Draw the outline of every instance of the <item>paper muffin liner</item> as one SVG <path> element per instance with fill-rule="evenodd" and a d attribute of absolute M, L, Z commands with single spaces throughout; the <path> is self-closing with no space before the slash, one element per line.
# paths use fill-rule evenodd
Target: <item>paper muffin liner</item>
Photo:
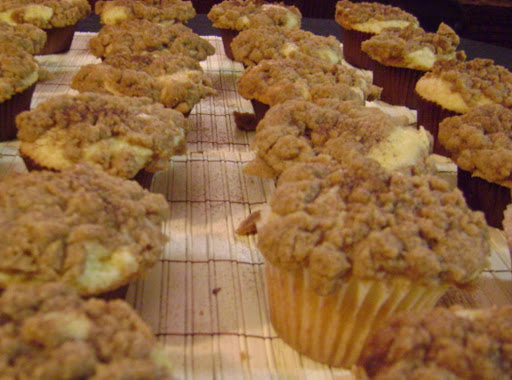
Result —
<path fill-rule="evenodd" d="M 36 84 L 34 84 L 21 92 L 14 95 L 10 99 L 0 103 L 0 141 L 7 141 L 16 139 L 17 135 L 17 129 L 15 121 L 16 116 L 23 111 L 29 110 L 30 109 L 32 97 L 36 86 Z"/>
<path fill-rule="evenodd" d="M 346 29 L 340 26 L 344 60 L 350 64 L 358 68 L 370 70 L 371 66 L 371 59 L 366 53 L 361 50 L 361 43 L 375 35 L 371 33 L 360 32 L 360 31 Z"/>
<path fill-rule="evenodd" d="M 46 43 L 38 55 L 42 55 L 57 54 L 64 53 L 70 50 L 76 28 L 76 24 L 68 26 L 59 28 L 43 29 L 47 34 L 47 39 Z"/>
<path fill-rule="evenodd" d="M 279 337 L 297 351 L 319 362 L 333 366 L 349 368 L 357 362 L 364 345 L 369 335 L 385 318 L 399 312 L 431 309 L 448 289 L 448 284 L 432 285 L 420 285 L 402 277 L 391 281 L 350 278 L 331 294 L 323 296 L 314 292 L 311 287 L 308 270 L 290 272 L 266 263 L 266 275 L 271 322 Z"/>
<path fill-rule="evenodd" d="M 433 153 L 448 157 L 450 156 L 449 152 L 439 143 L 438 136 L 439 124 L 444 118 L 460 115 L 459 113 L 445 109 L 436 103 L 427 100 L 418 95 L 416 96 L 417 123 L 418 126 L 423 126 L 426 130 L 430 132 L 433 137 L 434 141 Z"/>
<path fill-rule="evenodd" d="M 268 110 L 269 110 L 270 106 L 259 101 L 251 98 L 252 107 L 253 105 L 254 114 L 252 113 L 239 112 L 235 111 L 234 113 L 235 123 L 238 129 L 246 131 L 252 131 L 256 130 L 257 125 L 263 118 Z"/>
<path fill-rule="evenodd" d="M 420 77 L 424 75 L 424 71 L 398 67 L 386 66 L 375 60 L 371 60 L 371 69 L 373 72 L 373 84 L 382 88 L 380 99 L 381 100 L 392 105 L 405 106 L 409 108 L 416 109 L 418 96 L 415 91 L 416 84 Z"/>
<path fill-rule="evenodd" d="M 502 229 L 502 225 L 504 217 L 504 211 L 508 205 L 512 202 L 510 188 L 496 183 L 489 182 L 482 178 L 473 175 L 469 172 L 457 167 L 457 186 L 462 192 L 468 205 L 472 210 L 481 211 L 484 213 L 487 224 L 498 229 Z"/>
<path fill-rule="evenodd" d="M 231 43 L 234 38 L 239 34 L 239 30 L 225 29 L 219 29 L 221 36 L 225 52 L 226 55 L 229 59 L 234 60 L 233 51 L 232 53 Z"/>

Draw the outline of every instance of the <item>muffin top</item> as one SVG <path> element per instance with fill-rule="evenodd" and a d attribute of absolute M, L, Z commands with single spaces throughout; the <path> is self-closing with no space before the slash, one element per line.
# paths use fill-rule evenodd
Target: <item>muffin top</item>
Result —
<path fill-rule="evenodd" d="M 282 173 L 270 202 L 272 213 L 258 231 L 258 247 L 268 261 L 286 270 L 308 269 L 313 290 L 321 294 L 327 294 L 336 289 L 341 281 L 352 276 L 363 279 L 404 279 L 427 285 L 436 284 L 464 284 L 474 279 L 487 265 L 490 252 L 489 232 L 482 213 L 471 211 L 467 206 L 461 192 L 437 176 L 427 175 L 410 176 L 384 170 L 376 161 L 365 157 L 354 150 L 348 150 L 343 160 L 334 164 L 321 157 L 315 161 L 293 165 Z"/>
<path fill-rule="evenodd" d="M 180 22 L 184 23 L 193 18 L 196 14 L 195 10 L 191 1 L 175 0 L 158 1 L 122 0 L 111 0 L 107 1 L 98 1 L 95 5 L 95 13 L 100 16 L 100 23 L 113 25 L 126 20 L 133 19 L 143 19 L 159 23 L 172 24 L 176 22 Z"/>
<path fill-rule="evenodd" d="M 128 303 L 122 300 L 107 301 L 95 298 L 83 299 L 71 288 L 61 283 L 49 283 L 42 285 L 18 285 L 10 287 L 0 296 L 0 339 L 2 346 L 0 353 L 0 371 L 5 379 L 44 379 L 48 380 L 109 379 L 115 380 L 128 379 L 171 380 L 172 367 L 168 353 L 157 341 L 150 328 L 137 314 Z"/>
<path fill-rule="evenodd" d="M 20 48 L 31 54 L 37 54 L 42 49 L 46 42 L 47 36 L 43 30 L 30 24 L 17 24 L 11 25 L 4 21 L 0 20 L 0 50 L 7 45 L 9 45 Z"/>
<path fill-rule="evenodd" d="M 82 66 L 72 79 L 71 87 L 82 92 L 89 91 L 117 95 L 148 97 L 180 112 L 187 113 L 203 98 L 215 93 L 210 80 L 205 76 L 201 67 L 195 59 L 186 56 L 176 55 L 166 52 L 142 52 L 138 54 L 127 54 L 110 56 L 101 63 Z"/>
<path fill-rule="evenodd" d="M 428 311 L 405 313 L 392 317 L 369 339 L 363 352 L 360 362 L 371 380 L 380 380 L 437 379 L 441 380 L 472 379 L 492 380 L 497 379 L 512 379 L 512 367 L 512 306 L 505 306 L 482 309 L 465 309 L 458 306 L 449 308 L 437 308 Z"/>
<path fill-rule="evenodd" d="M 210 55 L 215 54 L 215 48 L 205 39 L 196 34 L 189 28 L 179 23 L 168 25 L 164 25 L 144 20 L 135 19 L 125 21 L 115 25 L 106 25 L 101 28 L 97 36 L 90 38 L 90 47 L 92 54 L 98 57 L 108 57 L 109 55 L 118 54 L 139 53 L 143 51 L 167 51 L 171 53 L 184 55 L 192 57 L 198 60 L 204 60 Z"/>
<path fill-rule="evenodd" d="M 61 281 L 71 285 L 82 295 L 94 295 L 116 289 L 140 275 L 158 262 L 167 239 L 160 228 L 170 209 L 163 195 L 147 192 L 136 182 L 112 176 L 96 167 L 85 164 L 77 164 L 60 172 L 38 171 L 11 176 L 0 182 L 0 284 L 1 288 L 18 283 L 41 283 L 51 281 Z"/>
<path fill-rule="evenodd" d="M 492 103 L 497 103 L 512 109 L 512 73 L 504 67 L 496 64 L 491 59 L 476 58 L 468 61 L 440 61 L 435 64 L 432 71 L 425 73 L 418 81 L 415 88 L 416 92 L 423 98 L 439 105 L 448 110 L 460 113 L 465 113 L 471 108 L 481 105 Z"/>
<path fill-rule="evenodd" d="M 168 168 L 170 156 L 184 153 L 186 146 L 185 134 L 188 129 L 188 122 L 181 113 L 164 107 L 148 98 L 123 97 L 94 93 L 83 93 L 75 96 L 65 94 L 51 97 L 37 105 L 34 109 L 20 113 L 16 119 L 20 143 L 20 152 L 33 160 L 41 166 L 56 170 L 61 170 L 78 162 L 87 162 L 100 167 L 112 175 L 131 179 L 142 169 L 152 172 Z"/>
<path fill-rule="evenodd" d="M 354 30 L 374 34 L 380 33 L 383 29 L 391 27 L 404 28 L 410 25 L 418 26 L 419 22 L 414 16 L 396 7 L 375 2 L 360 2 L 354 3 L 347 0 L 341 0 L 336 5 L 336 11 L 335 18 L 336 22 L 344 28 L 350 30 Z"/>
<path fill-rule="evenodd" d="M 327 63 L 334 64 L 339 63 L 343 57 L 341 46 L 338 40 L 332 36 L 326 37 L 315 35 L 313 33 L 299 29 L 288 29 L 275 26 L 271 27 L 252 28 L 239 33 L 232 41 L 231 46 L 235 60 L 241 62 L 247 66 L 251 66 L 257 64 L 265 59 L 273 59 L 286 58 L 303 59 L 304 56 L 312 57 Z"/>
<path fill-rule="evenodd" d="M 80 20 L 85 18 L 91 13 L 91 7 L 88 0 L 8 0 L 0 2 L 0 20 L 13 24 L 18 24 L 29 23 L 41 28 L 46 29 L 64 27 L 76 24 Z"/>
<path fill-rule="evenodd" d="M 218 4 L 213 5 L 207 16 L 212 22 L 214 27 L 222 29 L 228 29 L 242 31 L 250 28 L 254 28 L 274 26 L 289 28 L 297 28 L 301 26 L 301 14 L 298 8 L 291 6 L 287 6 L 282 3 L 273 4 L 260 0 L 225 0 Z"/>
<path fill-rule="evenodd" d="M 375 99 L 380 96 L 381 88 L 372 85 L 372 78 L 364 72 L 342 64 L 334 65 L 329 65 L 312 58 L 305 57 L 300 60 L 286 58 L 273 60 L 264 60 L 257 65 L 247 68 L 238 80 L 238 91 L 245 99 L 255 99 L 270 106 L 292 99 L 302 99 L 315 101 L 319 99 L 330 98 L 341 100 L 359 100 L 363 104 L 365 99 Z"/>
<path fill-rule="evenodd" d="M 440 123 L 438 137 L 441 143 L 450 154 L 452 158 L 459 167 L 487 181 L 501 184 L 512 188 L 512 110 L 497 104 L 489 104 L 473 108 L 463 115 L 446 118 Z"/>
<path fill-rule="evenodd" d="M 397 28 L 389 28 L 361 43 L 361 50 L 368 54 L 368 56 L 384 65 L 418 70 L 427 71 L 432 69 L 436 61 L 443 60 L 448 60 L 456 58 L 456 51 L 460 41 L 459 37 L 448 25 L 441 23 L 436 33 L 427 33 L 422 28 L 416 27 L 411 25 L 403 29 Z M 465 57 L 464 52 L 458 53 Z"/>
<path fill-rule="evenodd" d="M 339 160 L 343 160 L 345 149 L 355 149 L 364 155 L 373 158 L 386 168 L 392 170 L 410 171 L 425 168 L 425 161 L 431 150 L 432 138 L 424 129 L 408 126 L 405 117 L 392 117 L 377 108 L 364 106 L 357 101 L 340 101 L 333 99 L 325 99 L 317 104 L 304 100 L 290 100 L 270 108 L 258 125 L 252 144 L 257 156 L 245 168 L 246 173 L 267 177 L 277 177 L 284 170 L 297 162 L 305 161 L 319 154 L 327 154 Z"/>
<path fill-rule="evenodd" d="M 47 78 L 49 74 L 44 68 L 40 67 L 38 62 L 33 56 L 22 49 L 9 44 L 0 45 L 0 103 L 10 99 L 16 94 L 21 92 L 43 79 Z"/>

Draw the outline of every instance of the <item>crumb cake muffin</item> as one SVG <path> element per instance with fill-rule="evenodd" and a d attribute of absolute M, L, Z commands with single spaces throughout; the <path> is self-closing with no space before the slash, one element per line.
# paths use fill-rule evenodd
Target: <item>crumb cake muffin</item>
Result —
<path fill-rule="evenodd" d="M 32 110 L 23 112 L 17 116 L 18 137 L 20 141 L 20 153 L 29 165 L 33 163 L 40 167 L 58 171 L 80 162 L 86 162 L 101 168 L 110 174 L 125 178 L 134 178 L 142 169 L 152 173 L 168 168 L 170 157 L 184 153 L 186 149 L 186 133 L 188 129 L 188 123 L 183 114 L 153 102 L 150 98 L 121 97 L 96 93 L 84 93 L 74 96 L 67 94 L 53 96 L 40 103 Z"/>
<path fill-rule="evenodd" d="M 232 40 L 237 36 L 239 32 L 247 29 L 276 26 L 284 28 L 300 28 L 302 16 L 297 7 L 284 5 L 283 3 L 271 3 L 260 0 L 226 0 L 212 6 L 207 16 L 211 20 L 214 27 L 219 29 L 222 37 L 225 52 L 229 59 L 234 59 L 231 47 Z"/>
<path fill-rule="evenodd" d="M 487 265 L 490 253 L 489 234 L 483 215 L 468 208 L 461 193 L 439 177 L 432 175 L 409 176 L 384 170 L 377 162 L 352 150 L 347 152 L 343 161 L 334 164 L 319 157 L 314 161 L 293 165 L 282 173 L 270 201 L 271 212 L 258 229 L 258 247 L 266 260 L 266 274 L 271 320 L 278 335 L 293 348 L 315 360 L 334 366 L 349 368 L 356 363 L 369 333 L 390 315 L 407 310 L 431 309 L 449 287 L 467 284 L 476 278 Z"/>
<path fill-rule="evenodd" d="M 361 362 L 367 373 L 365 379 L 380 380 L 437 379 L 479 379 L 483 380 L 512 379 L 512 310 L 512 306 L 498 306 L 482 309 L 470 309 L 455 306 L 450 308 L 436 308 L 428 312 L 405 313 L 390 319 L 371 337 L 362 355 Z"/>
<path fill-rule="evenodd" d="M 446 117 L 463 114 L 477 106 L 492 103 L 500 104 L 508 108 L 512 108 L 512 73 L 504 67 L 496 64 L 490 59 L 477 58 L 467 61 L 445 61 L 439 62 L 434 66 L 433 70 L 426 73 L 418 80 L 415 90 L 418 95 L 417 114 L 418 124 L 424 126 L 435 138 L 434 152 L 447 155 L 437 139 L 439 123 Z"/>
<path fill-rule="evenodd" d="M 474 209 L 483 211 L 489 225 L 501 229 L 504 210 L 511 201 L 512 175 L 512 110 L 496 103 L 475 107 L 462 115 L 445 118 L 439 125 L 439 142 L 446 150 L 453 161 L 458 165 L 458 181 L 457 185 L 465 195 L 468 205 Z"/>
<path fill-rule="evenodd" d="M 332 99 L 327 99 L 316 104 L 305 100 L 291 100 L 272 107 L 258 125 L 251 146 L 256 152 L 256 157 L 244 167 L 246 174 L 274 178 L 279 176 L 282 171 L 298 162 L 305 161 L 320 154 L 327 154 L 336 159 L 343 159 L 345 149 L 355 149 L 364 155 L 374 159 L 387 169 L 405 172 L 422 171 L 426 168 L 426 160 L 431 150 L 432 138 L 425 130 L 409 126 L 405 117 L 393 117 L 374 107 L 366 107 L 357 101 L 340 101 Z"/>
<path fill-rule="evenodd" d="M 39 28 L 30 24 L 16 24 L 12 25 L 4 21 L 0 20 L 0 47 L 8 45 L 12 45 L 15 47 L 20 48 L 33 55 L 38 53 L 42 49 L 46 42 L 47 37 L 46 32 Z"/>
<path fill-rule="evenodd" d="M 31 102 L 33 93 L 37 82 L 48 78 L 49 74 L 46 70 L 41 67 L 35 58 L 20 47 L 15 47 L 11 44 L 0 44 L 0 141 L 3 141 L 15 139 L 17 131 L 15 120 L 16 115 L 23 111 L 30 109 Z"/>
<path fill-rule="evenodd" d="M 233 39 L 231 46 L 235 60 L 240 62 L 247 66 L 251 66 L 256 64 L 265 59 L 273 59 L 286 58 L 303 59 L 304 56 L 315 58 L 327 63 L 336 64 L 342 60 L 343 56 L 340 44 L 336 38 L 332 36 L 327 37 L 314 35 L 313 33 L 299 29 L 288 29 L 275 26 L 275 27 L 252 28 L 242 32 L 238 36 Z"/>
<path fill-rule="evenodd" d="M 106 25 L 101 28 L 97 36 L 91 38 L 89 43 L 92 54 L 97 57 L 104 58 L 114 54 L 120 54 L 139 53 L 145 51 L 167 51 L 174 54 L 186 55 L 201 61 L 215 53 L 215 48 L 205 39 L 196 34 L 189 28 L 180 23 L 169 25 L 164 25 L 144 20 L 134 19 L 125 21 L 115 25 Z"/>
<path fill-rule="evenodd" d="M 127 20 L 134 19 L 144 19 L 153 22 L 165 24 L 172 24 L 177 22 L 184 23 L 196 16 L 195 10 L 191 1 L 175 0 L 110 0 L 108 1 L 98 1 L 95 6 L 95 13 L 100 16 L 100 22 L 103 24 L 114 25 Z"/>
<path fill-rule="evenodd" d="M 375 2 L 353 2 L 346 0 L 341 0 L 336 5 L 335 21 L 340 25 L 341 31 L 341 39 L 343 46 L 344 59 L 351 64 L 357 67 L 365 69 L 371 68 L 368 56 L 361 51 L 361 43 L 364 41 L 390 27 L 399 28 L 404 28 L 410 25 L 415 26 L 419 26 L 418 20 L 412 15 L 396 7 Z"/>
<path fill-rule="evenodd" d="M 0 352 L 0 371 L 5 379 L 83 380 L 88 379 L 107 379 L 116 380 L 127 379 L 172 380 L 172 366 L 169 354 L 158 342 L 151 329 L 128 303 L 122 300 L 105 301 L 97 298 L 83 299 L 71 288 L 61 283 L 49 283 L 44 285 L 20 285 L 9 287 L 0 297 L 0 338 L 2 345 Z"/>
<path fill-rule="evenodd" d="M 47 40 L 43 48 L 38 54 L 52 54 L 63 53 L 69 50 L 73 39 L 76 25 L 80 20 L 86 18 L 91 12 L 91 6 L 87 0 L 8 0 L 0 3 L 0 19 L 11 24 L 20 24 L 27 23 L 32 24 L 44 30 L 47 34 Z"/>
<path fill-rule="evenodd" d="M 455 59 L 463 60 L 466 54 L 457 51 L 460 40 L 455 31 L 445 24 L 441 23 L 436 33 L 427 33 L 422 28 L 411 26 L 402 29 L 398 28 L 389 28 L 361 43 L 361 50 L 370 57 L 374 83 L 383 88 L 380 99 L 393 105 L 402 105 L 416 109 L 416 100 L 415 85 L 419 78 L 426 72 L 431 70 L 436 62 Z"/>
<path fill-rule="evenodd" d="M 204 73 L 198 61 L 190 57 L 163 52 L 157 51 L 153 52 L 143 52 L 135 54 L 123 54 L 110 56 L 101 63 L 82 66 L 72 79 L 70 87 L 81 92 L 97 92 L 109 94 L 152 98 L 154 101 L 162 103 L 165 107 L 172 108 L 187 116 L 195 105 L 202 99 L 216 93 L 209 78 Z"/>
<path fill-rule="evenodd" d="M 114 290 L 141 276 L 159 261 L 167 239 L 160 229 L 168 215 L 169 209 L 166 199 L 160 194 L 154 194 L 144 189 L 136 182 L 109 175 L 100 168 L 86 164 L 77 164 L 60 172 L 40 171 L 14 175 L 0 182 L 0 287 L 4 288 L 17 283 L 41 284 L 50 281 L 62 281 L 72 286 L 82 295 L 98 295 Z"/>

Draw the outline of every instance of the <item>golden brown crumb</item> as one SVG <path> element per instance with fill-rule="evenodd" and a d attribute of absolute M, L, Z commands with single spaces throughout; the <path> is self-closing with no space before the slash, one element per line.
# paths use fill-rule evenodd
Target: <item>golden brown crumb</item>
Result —
<path fill-rule="evenodd" d="M 397 7 L 394 7 L 376 2 L 362 2 L 354 3 L 347 0 L 341 0 L 336 5 L 335 21 L 346 29 L 353 29 L 354 24 L 359 24 L 372 21 L 377 21 L 400 20 L 407 21 L 415 25 L 418 25 L 418 20 L 412 15 Z"/>
<path fill-rule="evenodd" d="M 110 0 L 108 1 L 98 1 L 95 5 L 95 13 L 100 16 L 101 23 L 106 24 L 116 24 L 123 21 L 131 19 L 144 19 L 153 22 L 169 24 L 177 22 L 185 23 L 197 15 L 191 1 L 173 0 L 168 0 L 164 2 L 145 1 L 135 0 Z"/>
<path fill-rule="evenodd" d="M 117 25 L 106 25 L 101 28 L 97 36 L 90 38 L 90 48 L 92 53 L 98 57 L 107 57 L 114 54 L 120 54 L 139 53 L 143 51 L 167 51 L 175 54 L 179 54 L 192 57 L 200 61 L 215 53 L 214 47 L 205 39 L 196 34 L 189 28 L 179 23 L 171 25 L 164 25 L 144 20 L 139 20 L 135 19 L 122 22 Z"/>
<path fill-rule="evenodd" d="M 425 312 L 405 313 L 391 318 L 370 338 L 362 355 L 361 363 L 372 380 L 395 380 L 428 379 L 444 380 L 469 379 L 491 380 L 498 379 L 512 379 L 512 305 L 485 309 L 464 309 L 460 307 L 438 308 Z"/>
<path fill-rule="evenodd" d="M 441 23 L 436 33 L 427 33 L 421 28 L 410 25 L 409 27 L 403 28 L 389 28 L 374 36 L 367 40 L 362 42 L 361 49 L 373 59 L 385 65 L 420 70 L 431 70 L 434 64 L 438 60 L 443 60 L 454 59 L 460 40 L 457 34 L 448 25 Z"/>
<path fill-rule="evenodd" d="M 112 55 L 104 59 L 103 62 L 114 67 L 121 69 L 131 69 L 143 71 L 155 77 L 167 74 L 171 74 L 184 70 L 203 71 L 198 61 L 190 56 L 175 54 L 165 51 L 154 51 L 150 52 L 146 51 L 142 51 L 134 54 L 120 54 Z"/>
<path fill-rule="evenodd" d="M 343 161 L 334 164 L 320 156 L 317 162 L 299 163 L 282 172 L 270 203 L 274 214 L 258 231 L 258 247 L 269 262 L 282 268 L 291 270 L 307 267 L 312 275 L 312 286 L 319 294 L 327 294 L 335 289 L 340 281 L 351 276 L 376 279 L 407 278 L 419 283 L 442 283 L 463 284 L 473 280 L 487 265 L 490 252 L 489 233 L 482 213 L 470 211 L 460 191 L 451 189 L 448 183 L 438 177 L 429 175 L 408 176 L 383 170 L 378 163 L 352 150 L 347 152 Z"/>
<path fill-rule="evenodd" d="M 275 26 L 269 27 L 253 28 L 240 32 L 232 41 L 231 46 L 235 60 L 243 63 L 247 66 L 255 65 L 265 59 L 293 58 L 300 59 L 304 56 L 315 58 L 327 63 L 335 64 L 340 62 L 343 57 L 341 46 L 338 40 L 332 36 L 327 37 L 314 35 L 313 33 L 299 29 L 288 29 Z"/>
<path fill-rule="evenodd" d="M 212 22 L 214 27 L 223 29 L 242 30 L 261 27 L 276 26 L 289 28 L 300 27 L 302 16 L 299 9 L 293 6 L 287 6 L 283 3 L 271 4 L 267 2 L 259 0 L 226 0 L 214 5 L 213 5 L 207 16 Z"/>
<path fill-rule="evenodd" d="M 465 114 L 444 119 L 439 125 L 439 132 L 438 137 L 441 143 L 450 153 L 451 157 L 459 167 L 490 182 L 500 183 L 512 181 L 512 141 L 511 137 L 512 125 L 512 110 L 497 104 L 490 104 L 471 109 Z"/>
<path fill-rule="evenodd" d="M 30 24 L 11 25 L 1 20 L 0 21 L 0 48 L 9 45 L 13 45 L 26 51 L 30 54 L 37 54 L 42 48 L 45 45 L 47 37 L 46 32 Z"/>
<path fill-rule="evenodd" d="M 371 78 L 365 76 L 362 72 L 344 65 L 328 65 L 312 58 L 298 60 L 290 59 L 264 60 L 259 64 L 246 69 L 238 80 L 238 91 L 245 99 L 254 99 L 271 106 L 292 99 L 298 99 L 315 100 L 327 98 L 342 100 L 359 100 L 363 103 L 365 99 L 374 99 L 379 97 L 381 89 L 371 84 Z"/>
<path fill-rule="evenodd" d="M 44 285 L 29 286 L 25 285 L 12 286 L 0 296 L 0 339 L 2 346 L 0 353 L 0 372 L 5 379 L 39 379 L 52 380 L 73 379 L 118 380 L 127 379 L 172 380 L 170 357 L 158 343 L 150 328 L 136 313 L 128 303 L 122 300 L 107 301 L 93 298 L 85 300 L 81 298 L 70 288 L 60 283 L 49 283 Z"/>
<path fill-rule="evenodd" d="M 67 94 L 50 97 L 32 110 L 23 112 L 17 116 L 18 137 L 21 142 L 20 151 L 41 165 L 58 170 L 77 162 L 86 161 L 100 166 L 110 174 L 126 178 L 133 178 L 143 168 L 150 172 L 154 172 L 168 168 L 170 156 L 184 153 L 186 147 L 185 134 L 188 129 L 188 122 L 181 113 L 165 108 L 160 104 L 154 103 L 148 98 L 121 97 L 94 93 L 84 93 L 74 96 Z M 141 162 L 137 151 L 142 151 L 145 161 Z M 55 161 L 47 161 L 55 165 L 45 164 L 45 160 L 52 160 L 55 156 Z M 131 147 L 137 148 L 134 152 L 127 149 Z M 42 151 L 45 147 L 52 149 Z"/>
<path fill-rule="evenodd" d="M 43 29 L 58 28 L 76 24 L 80 20 L 85 18 L 91 13 L 91 6 L 87 0 L 8 0 L 0 3 L 0 18 L 12 23 L 22 24 L 29 23 Z"/>

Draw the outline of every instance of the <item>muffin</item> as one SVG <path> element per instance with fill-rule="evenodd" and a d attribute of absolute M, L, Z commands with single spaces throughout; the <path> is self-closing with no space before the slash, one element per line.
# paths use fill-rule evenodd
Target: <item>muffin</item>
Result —
<path fill-rule="evenodd" d="M 66 94 L 51 97 L 40 103 L 33 109 L 19 114 L 16 119 L 20 144 L 19 150 L 29 169 L 47 169 L 60 171 L 79 162 L 86 162 L 101 168 L 111 175 L 129 179 L 134 177 L 141 171 L 152 173 L 169 168 L 170 156 L 184 154 L 186 147 L 186 133 L 188 129 L 188 122 L 181 113 L 164 107 L 148 98 L 123 97 L 94 93 L 84 93 L 74 96 Z"/>
<path fill-rule="evenodd" d="M 410 25 L 415 26 L 419 26 L 418 20 L 412 15 L 398 8 L 376 2 L 359 2 L 355 3 L 347 0 L 341 0 L 336 5 L 335 21 L 340 25 L 344 59 L 349 63 L 359 68 L 368 69 L 371 67 L 369 57 L 361 51 L 361 43 L 364 41 L 390 27 L 399 28 L 404 28 Z"/>
<path fill-rule="evenodd" d="M 211 20 L 214 27 L 220 30 L 224 48 L 226 54 L 230 59 L 234 59 L 233 53 L 231 47 L 232 40 L 237 36 L 239 32 L 247 29 L 276 26 L 284 28 L 300 28 L 302 16 L 298 8 L 291 6 L 287 6 L 282 3 L 275 4 L 266 2 L 261 0 L 226 0 L 212 6 L 207 16 Z"/>
<path fill-rule="evenodd" d="M 96 57 L 105 58 L 111 55 L 118 54 L 122 54 L 139 53 L 145 51 L 167 51 L 174 54 L 179 54 L 191 57 L 201 61 L 207 59 L 207 57 L 215 53 L 215 48 L 205 39 L 196 34 L 189 28 L 179 23 L 171 25 L 164 25 L 144 20 L 134 19 L 125 21 L 115 25 L 106 25 L 101 28 L 97 36 L 92 37 L 89 42 L 91 51 Z"/>
<path fill-rule="evenodd" d="M 0 182 L 0 258 L 0 289 L 17 283 L 40 284 L 55 280 L 71 285 L 83 296 L 103 294 L 118 288 L 141 276 L 158 262 L 167 239 L 160 229 L 168 215 L 169 207 L 164 197 L 145 190 L 136 182 L 109 175 L 98 167 L 85 164 L 77 164 L 59 172 L 37 171 L 12 176 Z"/>
<path fill-rule="evenodd" d="M 385 318 L 401 311 L 431 309 L 449 287 L 467 284 L 474 280 L 487 265 L 490 253 L 489 234 L 482 213 L 471 211 L 466 205 L 462 194 L 437 176 L 427 175 L 410 176 L 384 170 L 377 162 L 352 150 L 347 152 L 343 161 L 333 164 L 326 160 L 295 164 L 282 173 L 270 201 L 271 212 L 258 230 L 258 247 L 266 260 L 266 275 L 271 321 L 278 335 L 293 348 L 312 359 L 334 366 L 349 368 L 357 361 L 368 336 Z"/>
<path fill-rule="evenodd" d="M 431 151 L 432 137 L 424 130 L 409 126 L 405 117 L 392 117 L 377 108 L 364 106 L 357 101 L 340 101 L 333 99 L 325 99 L 317 104 L 304 100 L 291 100 L 272 107 L 258 125 L 251 145 L 257 156 L 244 167 L 246 174 L 272 178 L 278 177 L 283 171 L 298 162 L 306 161 L 320 154 L 326 154 L 338 160 L 343 160 L 345 149 L 355 149 L 364 155 L 374 159 L 387 169 L 410 173 L 427 170 L 426 160 Z"/>
<path fill-rule="evenodd" d="M 0 371 L 5 379 L 44 379 L 49 380 L 76 379 L 110 379 L 114 380 L 129 379 L 172 380 L 172 366 L 169 354 L 159 343 L 149 327 L 128 303 L 122 300 L 107 301 L 95 298 L 83 299 L 71 288 L 61 283 L 49 283 L 44 285 L 18 285 L 10 287 L 0 296 L 0 339 L 2 343 L 0 354 Z"/>
<path fill-rule="evenodd" d="M 48 78 L 49 73 L 39 65 L 38 61 L 30 54 L 21 48 L 14 47 L 12 44 L 0 44 L 0 141 L 5 141 L 15 139 L 17 131 L 15 120 L 16 115 L 23 111 L 30 109 L 31 102 L 33 93 L 37 82 Z"/>
<path fill-rule="evenodd" d="M 0 20 L 0 46 L 12 45 L 13 46 L 24 50 L 31 55 L 39 53 L 46 43 L 47 35 L 43 30 L 30 24 L 16 24 L 12 25 Z"/>
<path fill-rule="evenodd" d="M 0 3 L 0 19 L 11 24 L 20 24 L 27 23 L 32 24 L 44 30 L 47 34 L 47 39 L 43 49 L 37 54 L 55 54 L 67 52 L 70 48 L 74 35 L 77 23 L 82 19 L 86 18 L 91 13 L 91 6 L 87 0 L 12 0 Z"/>
<path fill-rule="evenodd" d="M 488 104 L 473 108 L 462 115 L 445 118 L 439 125 L 439 142 L 446 150 L 453 161 L 457 164 L 458 174 L 457 186 L 461 189 L 469 206 L 474 209 L 483 211 L 489 225 L 498 228 L 502 228 L 503 211 L 511 201 L 512 175 L 512 110 L 497 104 Z"/>
<path fill-rule="evenodd" d="M 512 73 L 506 68 L 495 64 L 491 59 L 476 58 L 468 61 L 446 61 L 438 62 L 431 71 L 424 74 L 417 82 L 415 90 L 418 95 L 417 112 L 418 125 L 424 126 L 434 136 L 434 152 L 444 155 L 448 155 L 439 142 L 437 137 L 439 124 L 444 118 L 462 114 L 477 106 L 492 103 L 500 104 L 508 108 L 512 108 Z"/>
<path fill-rule="evenodd" d="M 359 100 L 363 105 L 366 99 L 371 100 L 379 97 L 381 89 L 372 84 L 371 75 L 342 64 L 334 65 L 327 64 L 312 58 L 305 57 L 300 60 L 286 58 L 274 60 L 264 60 L 260 63 L 245 70 L 237 81 L 237 90 L 241 96 L 252 101 L 255 109 L 255 118 L 249 127 L 255 126 L 264 115 L 268 108 L 284 101 L 294 99 L 303 99 L 313 101 L 329 98 L 340 100 Z"/>
<path fill-rule="evenodd" d="M 157 0 L 110 0 L 108 1 L 98 1 L 95 6 L 95 13 L 100 16 L 100 22 L 103 24 L 114 25 L 130 19 L 144 19 L 153 22 L 165 24 L 173 24 L 177 22 L 184 23 L 196 16 L 195 10 L 191 1 L 175 0 L 167 0 L 163 1 Z"/>
<path fill-rule="evenodd" d="M 70 87 L 81 92 L 97 92 L 109 94 L 151 98 L 155 101 L 162 103 L 165 107 L 174 109 L 188 116 L 195 105 L 202 99 L 216 93 L 209 78 L 204 73 L 198 61 L 190 57 L 163 52 L 157 51 L 153 52 L 143 52 L 135 54 L 123 54 L 110 56 L 101 63 L 82 66 L 72 79 Z"/>
<path fill-rule="evenodd" d="M 448 25 L 441 23 L 436 33 L 427 33 L 422 28 L 411 26 L 402 29 L 398 28 L 389 28 L 361 43 L 361 50 L 369 56 L 374 83 L 383 88 L 380 99 L 393 105 L 405 106 L 416 109 L 416 100 L 415 85 L 419 78 L 426 72 L 432 70 L 435 62 L 456 59 L 465 59 L 465 53 L 456 51 L 460 41 L 458 36 Z"/>
<path fill-rule="evenodd" d="M 361 362 L 367 373 L 366 379 L 380 380 L 389 379 L 397 380 L 416 379 L 479 379 L 483 380 L 512 379 L 512 353 L 510 349 L 512 342 L 512 306 L 498 306 L 482 309 L 466 309 L 459 306 L 448 308 L 436 308 L 428 312 L 405 313 L 390 319 L 371 337 L 362 355 Z"/>
<path fill-rule="evenodd" d="M 231 46 L 235 60 L 240 62 L 247 66 L 252 66 L 266 59 L 292 58 L 300 60 L 305 56 L 315 58 L 324 62 L 334 64 L 340 63 L 343 57 L 341 47 L 339 42 L 335 37 L 331 36 L 327 37 L 314 35 L 313 33 L 299 29 L 287 29 L 276 26 L 272 27 L 253 28 L 240 32 L 238 36 L 233 39 Z"/>

